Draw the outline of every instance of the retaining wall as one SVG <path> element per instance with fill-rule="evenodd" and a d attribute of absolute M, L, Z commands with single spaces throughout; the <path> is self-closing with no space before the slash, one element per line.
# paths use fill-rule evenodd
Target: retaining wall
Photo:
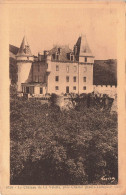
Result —
<path fill-rule="evenodd" d="M 115 96 L 117 93 L 117 86 L 105 85 L 94 85 L 94 93 L 106 94 L 110 96 Z"/>

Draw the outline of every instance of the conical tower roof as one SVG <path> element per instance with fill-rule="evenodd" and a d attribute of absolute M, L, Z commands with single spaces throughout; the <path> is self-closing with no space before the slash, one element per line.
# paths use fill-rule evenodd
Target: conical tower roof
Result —
<path fill-rule="evenodd" d="M 78 39 L 78 40 L 76 44 L 78 51 L 79 52 L 77 52 L 79 56 L 93 56 L 90 48 L 89 47 L 87 40 L 86 35 L 81 35 Z"/>
<path fill-rule="evenodd" d="M 32 56 L 32 55 L 29 44 L 28 43 L 25 36 L 24 36 L 20 47 L 18 51 L 18 52 L 17 56 Z"/>

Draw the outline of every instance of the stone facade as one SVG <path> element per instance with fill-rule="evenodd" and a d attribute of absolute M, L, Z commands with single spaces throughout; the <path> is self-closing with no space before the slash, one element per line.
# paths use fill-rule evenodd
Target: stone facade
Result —
<path fill-rule="evenodd" d="M 34 94 L 42 93 L 44 94 L 48 93 L 50 94 L 54 93 L 58 94 L 73 93 L 81 94 L 82 93 L 88 93 L 93 92 L 93 71 L 94 57 L 92 54 L 87 42 L 86 36 L 80 36 L 77 41 L 72 51 L 68 46 L 54 46 L 50 51 L 44 51 L 44 55 L 39 53 L 37 57 L 34 56 L 34 61 L 28 43 L 27 44 L 24 37 L 21 46 L 17 55 L 18 75 L 18 91 L 20 92 Z"/>
<path fill-rule="evenodd" d="M 56 62 L 51 62 L 51 69 L 48 78 L 48 83 L 51 83 L 51 85 L 48 85 L 48 93 L 54 93 L 58 94 L 65 93 L 77 93 L 79 94 L 84 93 L 88 93 L 93 91 L 93 65 L 89 65 L 76 63 L 72 63 Z M 56 69 L 58 66 L 58 70 Z"/>
<path fill-rule="evenodd" d="M 32 67 L 33 57 L 31 53 L 30 48 L 27 42 L 25 37 L 24 37 L 19 50 L 16 57 L 18 69 L 18 84 L 17 82 L 18 89 L 17 87 L 18 92 L 22 92 L 22 83 L 28 83 L 32 82 Z"/>
<path fill-rule="evenodd" d="M 94 93 L 99 94 L 106 94 L 110 97 L 115 97 L 117 93 L 117 86 L 107 85 L 94 85 L 93 89 L 94 88 L 93 92 L 94 90 Z"/>

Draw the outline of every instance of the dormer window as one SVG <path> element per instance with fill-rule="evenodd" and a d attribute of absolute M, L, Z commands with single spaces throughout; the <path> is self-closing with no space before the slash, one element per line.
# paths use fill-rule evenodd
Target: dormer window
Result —
<path fill-rule="evenodd" d="M 55 54 L 55 59 L 58 60 L 59 60 L 59 53 L 57 51 Z"/>
<path fill-rule="evenodd" d="M 71 55 L 71 61 L 73 61 L 73 55 Z"/>
<path fill-rule="evenodd" d="M 61 48 L 59 46 L 58 51 L 59 55 L 61 52 Z"/>
<path fill-rule="evenodd" d="M 70 61 L 74 61 L 74 57 L 73 53 L 70 53 Z"/>

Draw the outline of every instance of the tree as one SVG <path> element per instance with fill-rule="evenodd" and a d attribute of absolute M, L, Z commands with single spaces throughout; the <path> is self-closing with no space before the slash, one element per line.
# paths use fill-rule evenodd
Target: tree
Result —
<path fill-rule="evenodd" d="M 81 106 L 77 109 L 71 109 L 67 111 L 61 111 L 59 107 L 47 104 L 43 105 L 39 101 L 18 99 L 11 99 L 10 114 L 11 129 L 10 133 L 11 139 L 11 184 L 37 184 L 35 185 L 43 184 L 68 185 L 76 184 L 80 185 L 89 184 L 105 184 L 101 179 L 104 176 L 111 176 L 116 178 L 116 184 L 118 177 L 118 168 L 117 137 L 117 115 L 111 115 L 107 111 L 90 107 L 88 108 Z"/>

